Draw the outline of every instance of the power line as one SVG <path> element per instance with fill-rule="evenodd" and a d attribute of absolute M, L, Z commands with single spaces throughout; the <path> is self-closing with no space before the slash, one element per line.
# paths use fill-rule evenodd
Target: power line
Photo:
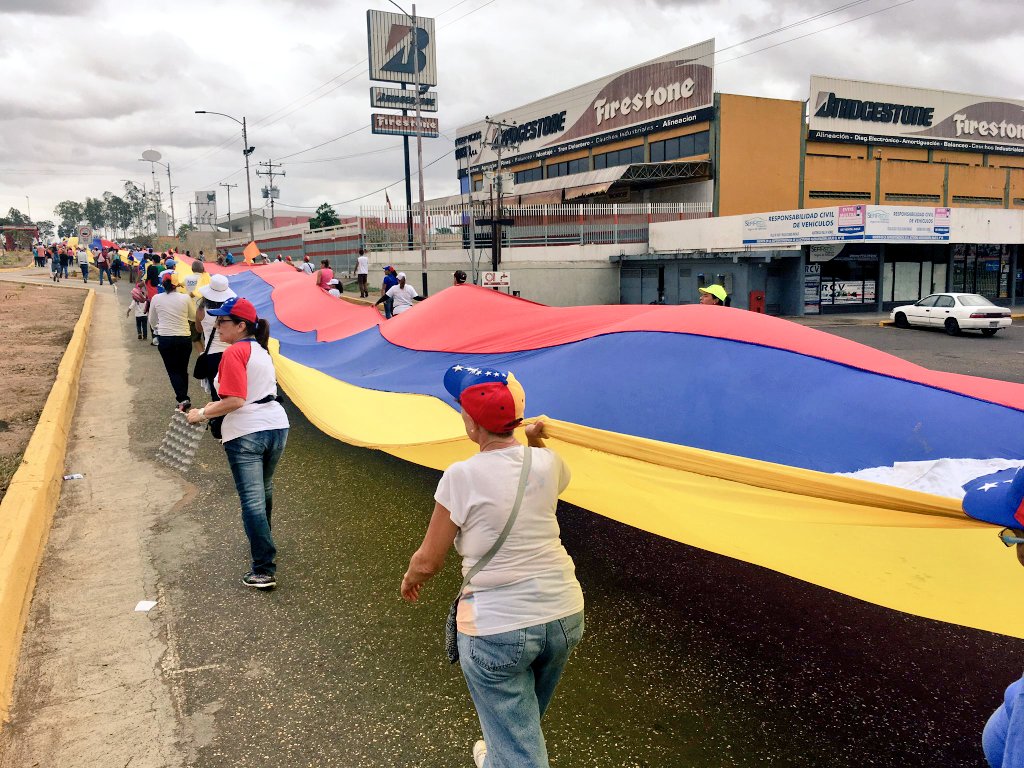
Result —
<path fill-rule="evenodd" d="M 282 157 L 279 159 L 284 160 L 324 146 L 364 130 L 371 126 L 368 124 L 326 141 L 314 146 L 293 153 Z"/>
<path fill-rule="evenodd" d="M 905 5 L 915 2 L 915 0 L 903 0 L 890 6 L 873 11 L 841 22 L 831 26 L 802 35 L 737 56 L 718 63 L 722 64 L 737 60 L 792 42 L 803 39 L 818 33 L 831 30 L 849 23 L 863 19 Z"/>
<path fill-rule="evenodd" d="M 401 147 L 397 145 L 383 148 L 345 155 L 327 158 L 321 158 L 309 160 L 303 160 L 291 161 L 289 165 L 304 164 L 314 164 L 324 162 L 340 161 L 370 155 L 398 151 Z"/>
<path fill-rule="evenodd" d="M 405 177 L 402 178 L 385 186 L 373 191 L 357 197 L 335 203 L 330 203 L 331 207 L 336 207 L 360 200 L 383 191 L 399 184 L 404 183 Z M 454 153 L 456 147 L 452 148 L 423 166 L 425 169 Z M 289 208 L 314 210 L 320 206 L 309 206 L 293 205 L 281 203 Z M 418 171 L 413 171 L 412 176 L 418 175 Z"/>

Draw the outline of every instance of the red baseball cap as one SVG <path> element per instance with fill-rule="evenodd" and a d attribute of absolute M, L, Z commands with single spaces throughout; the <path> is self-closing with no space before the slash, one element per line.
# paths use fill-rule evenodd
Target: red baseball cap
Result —
<path fill-rule="evenodd" d="M 447 370 L 444 380 L 444 386 L 476 423 L 490 432 L 501 433 L 511 431 L 523 421 L 525 406 L 525 393 L 519 382 L 509 373 L 463 365 L 455 365 Z"/>
<path fill-rule="evenodd" d="M 254 306 L 249 300 L 239 297 L 233 297 L 224 302 L 219 308 L 211 309 L 206 312 L 212 316 L 230 316 L 248 321 L 254 323 L 258 321 L 257 311 Z"/>

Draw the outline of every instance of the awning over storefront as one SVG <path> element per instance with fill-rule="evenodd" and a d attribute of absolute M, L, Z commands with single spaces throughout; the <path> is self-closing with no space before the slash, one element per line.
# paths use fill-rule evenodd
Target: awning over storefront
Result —
<path fill-rule="evenodd" d="M 541 203 L 539 193 L 553 193 L 562 195 L 565 201 L 606 194 L 611 190 L 650 186 L 655 186 L 660 183 L 708 179 L 711 174 L 711 161 L 694 161 L 633 164 L 614 167 L 565 176 L 517 184 L 512 195 L 521 197 L 524 204 Z M 545 200 L 546 203 L 561 202 L 561 199 Z"/>

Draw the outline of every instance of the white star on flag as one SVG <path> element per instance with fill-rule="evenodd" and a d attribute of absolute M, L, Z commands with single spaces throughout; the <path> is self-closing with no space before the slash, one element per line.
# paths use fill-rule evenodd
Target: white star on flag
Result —
<path fill-rule="evenodd" d="M 991 483 L 986 483 L 978 488 L 977 490 L 982 491 L 987 491 L 998 486 L 998 483 L 993 483 L 989 482 Z"/>
<path fill-rule="evenodd" d="M 453 370 L 458 372 L 463 370 L 463 368 L 461 365 L 457 365 L 453 367 Z"/>

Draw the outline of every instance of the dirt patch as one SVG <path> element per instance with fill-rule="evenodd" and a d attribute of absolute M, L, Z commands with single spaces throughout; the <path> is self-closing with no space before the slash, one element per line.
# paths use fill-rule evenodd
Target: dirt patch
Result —
<path fill-rule="evenodd" d="M 86 292 L 6 282 L 0 284 L 0 347 L 3 351 L 2 380 L 0 387 L 0 499 L 4 495 L 38 420 L 56 375 L 57 369 L 81 312 Z"/>

